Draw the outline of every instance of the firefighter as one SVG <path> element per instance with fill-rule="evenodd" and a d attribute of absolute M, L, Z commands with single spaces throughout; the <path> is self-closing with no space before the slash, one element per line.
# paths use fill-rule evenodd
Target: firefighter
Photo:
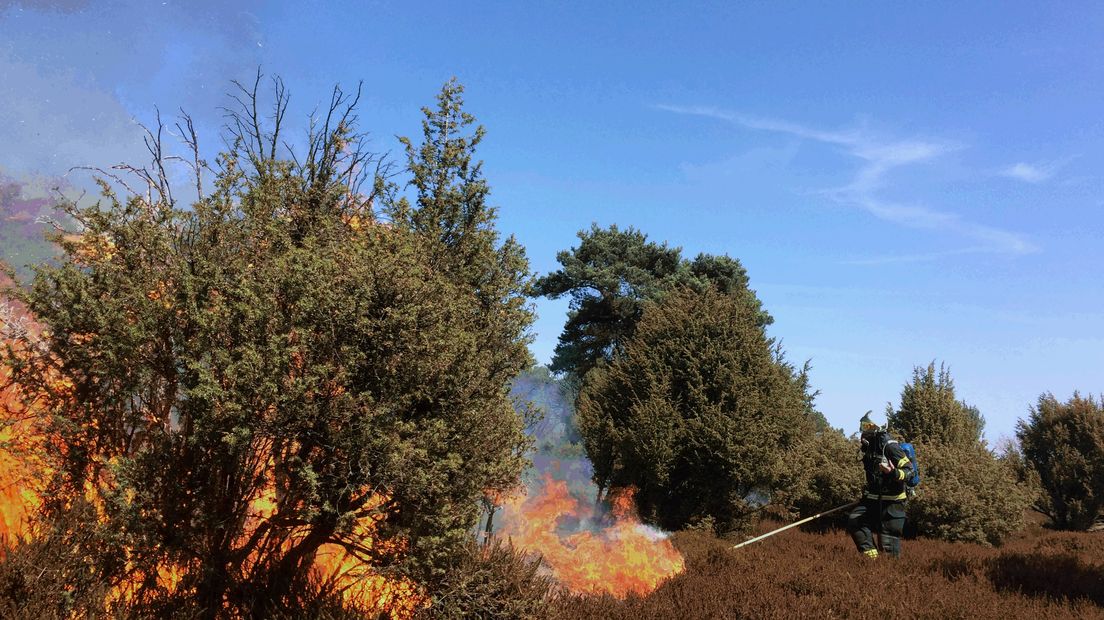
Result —
<path fill-rule="evenodd" d="M 848 529 L 859 551 L 868 557 L 877 558 L 880 550 L 894 557 L 900 557 L 900 541 L 905 523 L 906 483 L 912 472 L 912 463 L 904 451 L 885 429 L 872 422 L 869 410 L 860 421 L 862 460 L 866 476 L 866 489 L 860 502 L 850 513 L 848 519 Z M 879 545 L 874 541 L 877 534 Z"/>

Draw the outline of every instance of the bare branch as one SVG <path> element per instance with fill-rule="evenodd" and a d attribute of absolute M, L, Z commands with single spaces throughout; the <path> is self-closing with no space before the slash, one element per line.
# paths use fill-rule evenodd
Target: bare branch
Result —
<path fill-rule="evenodd" d="M 282 80 L 278 75 L 273 78 L 273 85 L 275 97 L 273 116 L 274 127 L 270 137 L 270 147 L 269 158 L 275 160 L 281 127 L 287 108 L 290 97 Z"/>
<path fill-rule="evenodd" d="M 97 173 L 114 181 L 124 188 L 133 196 L 142 196 L 119 176 L 100 167 L 86 166 L 76 166 L 70 168 L 67 173 L 76 170 L 85 170 Z M 113 169 L 119 169 L 116 165 Z"/>
<path fill-rule="evenodd" d="M 143 124 L 139 123 L 140 127 L 145 131 L 146 135 L 143 139 L 145 145 L 151 156 L 154 173 L 150 173 L 143 168 L 141 177 L 146 180 L 150 187 L 148 207 L 153 207 L 152 190 L 156 188 L 159 202 L 174 206 L 172 194 L 165 168 L 166 157 L 163 150 L 163 139 L 164 125 L 161 118 L 159 109 L 155 107 L 156 127 L 156 133 Z M 129 169 L 135 171 L 133 167 L 124 166 L 120 169 Z"/>
<path fill-rule="evenodd" d="M 189 149 L 193 158 L 192 162 L 186 162 L 191 168 L 195 177 L 197 197 L 197 202 L 203 199 L 202 189 L 202 170 L 206 167 L 206 163 L 200 159 L 198 141 L 197 135 L 192 118 L 182 109 L 180 109 L 181 119 L 185 123 L 183 128 L 178 121 L 176 126 L 181 135 L 183 142 Z"/>

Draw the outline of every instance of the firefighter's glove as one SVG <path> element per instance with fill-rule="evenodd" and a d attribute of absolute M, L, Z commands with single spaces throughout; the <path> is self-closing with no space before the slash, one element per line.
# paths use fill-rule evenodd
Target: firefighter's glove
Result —
<path fill-rule="evenodd" d="M 887 459 L 883 457 L 883 458 L 879 466 L 880 470 L 883 475 L 888 475 L 894 473 L 894 467 L 891 462 Z"/>

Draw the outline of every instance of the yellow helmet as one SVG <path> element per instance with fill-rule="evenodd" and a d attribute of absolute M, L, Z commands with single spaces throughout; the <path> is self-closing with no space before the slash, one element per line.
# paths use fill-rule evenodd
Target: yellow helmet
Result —
<path fill-rule="evenodd" d="M 860 433 L 869 433 L 878 431 L 880 428 L 870 417 L 871 411 L 867 411 L 861 419 L 860 422 Z"/>

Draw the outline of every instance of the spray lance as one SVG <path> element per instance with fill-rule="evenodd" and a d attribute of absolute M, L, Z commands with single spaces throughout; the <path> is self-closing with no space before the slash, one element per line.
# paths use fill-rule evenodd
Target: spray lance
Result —
<path fill-rule="evenodd" d="M 732 548 L 737 549 L 744 546 L 761 540 L 786 530 L 837 512 L 851 508 L 859 504 L 859 501 L 855 501 L 803 519 L 793 523 L 771 531 L 733 546 Z"/>

